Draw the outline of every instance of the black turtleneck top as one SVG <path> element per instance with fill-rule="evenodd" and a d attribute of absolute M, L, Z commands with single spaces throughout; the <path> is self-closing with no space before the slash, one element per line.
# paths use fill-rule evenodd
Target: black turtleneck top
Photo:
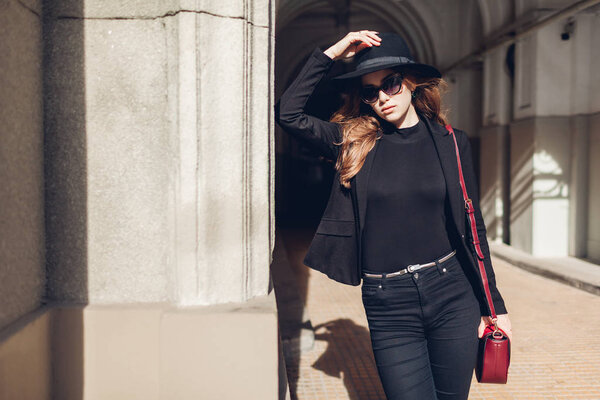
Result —
<path fill-rule="evenodd" d="M 423 121 L 419 120 L 417 124 L 411 127 L 386 129 L 380 140 L 369 177 L 367 193 L 367 208 L 364 229 L 362 237 L 363 265 L 366 270 L 381 272 L 392 272 L 405 267 L 410 264 L 427 263 L 452 251 L 448 235 L 451 216 L 444 177 L 434 143 Z"/>

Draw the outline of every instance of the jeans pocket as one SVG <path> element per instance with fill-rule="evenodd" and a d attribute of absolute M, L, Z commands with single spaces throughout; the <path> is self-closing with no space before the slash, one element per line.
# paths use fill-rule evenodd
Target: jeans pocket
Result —
<path fill-rule="evenodd" d="M 377 290 L 379 289 L 378 285 L 365 285 L 363 284 L 360 289 L 363 297 L 373 296 L 373 295 L 377 294 Z"/>
<path fill-rule="evenodd" d="M 459 262 L 456 257 L 452 257 L 448 262 L 442 264 L 442 271 L 452 280 L 462 282 L 467 282 L 468 280 Z"/>
<path fill-rule="evenodd" d="M 377 282 L 366 282 L 368 283 L 363 283 L 361 287 L 361 293 L 363 298 L 371 297 L 376 295 L 381 288 L 381 284 Z"/>

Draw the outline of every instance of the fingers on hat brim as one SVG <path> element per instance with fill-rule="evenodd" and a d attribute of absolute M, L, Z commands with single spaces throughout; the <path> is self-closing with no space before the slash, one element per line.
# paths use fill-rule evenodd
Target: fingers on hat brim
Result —
<path fill-rule="evenodd" d="M 363 75 L 383 69 L 391 68 L 409 71 L 411 73 L 423 77 L 441 78 L 441 74 L 436 68 L 426 64 L 415 64 L 407 64 L 382 66 L 364 70 L 365 71 L 354 71 L 340 75 L 331 79 L 335 81 L 340 81 L 349 80 L 355 78 L 359 78 Z"/>

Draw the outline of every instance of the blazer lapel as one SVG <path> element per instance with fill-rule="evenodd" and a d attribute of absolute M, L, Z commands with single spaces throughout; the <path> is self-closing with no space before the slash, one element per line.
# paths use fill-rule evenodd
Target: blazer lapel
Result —
<path fill-rule="evenodd" d="M 355 177 L 356 193 L 358 205 L 359 219 L 359 235 L 358 239 L 360 240 L 360 235 L 362 232 L 366 215 L 367 203 L 367 186 L 370 172 L 372 168 L 374 158 L 381 140 L 377 140 L 374 147 L 367 155 L 363 165 Z"/>
<path fill-rule="evenodd" d="M 460 185 L 458 169 L 454 141 L 452 137 L 445 127 L 437 123 L 426 118 L 422 118 L 426 125 L 433 139 L 439 158 L 442 170 L 445 178 L 447 191 L 454 221 L 460 235 L 464 235 L 465 231 L 464 208 L 464 202 Z"/>

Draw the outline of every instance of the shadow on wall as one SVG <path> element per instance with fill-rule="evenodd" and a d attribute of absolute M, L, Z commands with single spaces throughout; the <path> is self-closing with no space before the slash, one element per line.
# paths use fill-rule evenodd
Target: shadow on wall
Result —
<path fill-rule="evenodd" d="M 520 218 L 526 210 L 531 207 L 532 198 L 533 176 L 531 173 L 531 162 L 534 150 L 533 144 L 527 148 L 519 150 L 519 157 L 511 157 L 513 161 L 510 178 L 511 184 L 511 224 Z"/>
<path fill-rule="evenodd" d="M 88 304 L 88 275 L 87 176 L 86 107 L 84 40 L 83 2 L 76 0 L 60 4 L 60 16 L 54 2 L 43 2 L 44 84 L 44 153 L 46 252 L 46 301 L 51 303 Z M 83 314 L 78 312 L 79 318 L 61 318 L 62 313 L 58 311 L 52 324 L 51 343 L 52 398 L 69 399 L 83 399 Z M 69 337 L 64 336 L 64 332 L 69 332 Z"/>

